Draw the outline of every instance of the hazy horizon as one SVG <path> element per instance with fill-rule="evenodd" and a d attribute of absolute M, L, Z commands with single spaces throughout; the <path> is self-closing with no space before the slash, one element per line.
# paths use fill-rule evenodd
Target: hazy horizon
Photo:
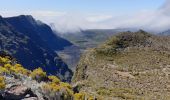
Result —
<path fill-rule="evenodd" d="M 53 24 L 57 31 L 64 32 L 75 31 L 81 29 L 106 29 L 129 28 L 133 28 L 149 30 L 160 31 L 168 30 L 170 26 L 170 14 L 167 13 L 170 11 L 170 1 L 166 0 L 154 0 L 107 0 L 109 1 L 103 0 L 91 0 L 93 1 L 87 0 L 74 0 L 70 1 L 66 0 L 58 1 L 60 0 L 53 0 L 49 1 L 45 0 L 25 0 L 23 1 L 19 0 L 15 0 L 11 1 L 13 2 L 12 4 L 10 0 L 2 0 L 0 7 L 1 10 L 0 13 L 3 17 L 8 17 L 20 15 L 31 15 L 35 18 L 44 22 L 48 24 Z"/>

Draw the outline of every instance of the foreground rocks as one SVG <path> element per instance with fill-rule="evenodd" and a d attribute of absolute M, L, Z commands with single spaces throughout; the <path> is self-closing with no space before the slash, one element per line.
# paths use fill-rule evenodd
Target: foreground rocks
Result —
<path fill-rule="evenodd" d="M 24 99 L 29 100 L 38 100 L 37 95 L 36 97 L 36 93 L 35 95 L 31 90 L 32 89 L 25 86 L 12 86 L 12 87 L 6 90 L 3 96 L 5 100 L 6 99 L 10 100 L 8 99 L 13 100 L 19 100 L 23 99 L 26 100 Z"/>

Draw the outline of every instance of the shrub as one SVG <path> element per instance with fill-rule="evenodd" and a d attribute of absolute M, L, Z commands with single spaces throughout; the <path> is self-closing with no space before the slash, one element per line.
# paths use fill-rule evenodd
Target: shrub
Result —
<path fill-rule="evenodd" d="M 32 78 L 40 82 L 41 81 L 45 80 L 47 77 L 46 72 L 43 71 L 42 68 L 38 68 L 34 70 L 33 70 L 31 74 L 30 75 Z"/>
<path fill-rule="evenodd" d="M 95 98 L 91 96 L 87 99 L 90 100 L 95 100 Z"/>
<path fill-rule="evenodd" d="M 9 70 L 8 70 L 5 68 L 1 66 L 0 67 L 0 74 L 4 75 L 5 74 L 9 74 Z"/>
<path fill-rule="evenodd" d="M 60 82 L 60 85 L 63 87 L 70 89 L 72 89 L 72 86 L 70 84 L 62 82 Z"/>
<path fill-rule="evenodd" d="M 59 91 L 61 87 L 60 86 L 55 84 L 56 83 L 50 83 L 43 85 L 43 90 L 53 92 L 58 92 Z"/>
<path fill-rule="evenodd" d="M 13 66 L 10 64 L 5 64 L 4 67 L 5 68 L 8 70 L 10 70 Z"/>
<path fill-rule="evenodd" d="M 4 89 L 5 88 L 5 84 L 4 77 L 0 76 L 0 90 Z"/>
<path fill-rule="evenodd" d="M 61 100 L 71 100 L 71 99 L 73 96 L 73 91 L 70 89 L 64 87 L 59 84 L 56 84 L 52 82 L 48 83 L 47 83 L 42 86 L 43 93 L 51 100 L 51 99 L 54 100 L 52 99 L 56 100 L 57 96 L 59 96 Z"/>
<path fill-rule="evenodd" d="M 19 73 L 25 75 L 29 75 L 29 71 L 26 69 L 20 64 L 15 64 L 12 68 L 11 66 L 11 71 L 15 73 Z"/>
<path fill-rule="evenodd" d="M 83 93 L 75 93 L 74 96 L 74 100 L 85 100 L 85 94 Z"/>
<path fill-rule="evenodd" d="M 0 64 L 5 64 L 10 62 L 10 60 L 8 58 L 0 57 Z"/>
<path fill-rule="evenodd" d="M 56 84 L 59 84 L 60 83 L 60 79 L 58 77 L 51 75 L 53 76 L 48 76 L 48 79 L 52 82 Z"/>

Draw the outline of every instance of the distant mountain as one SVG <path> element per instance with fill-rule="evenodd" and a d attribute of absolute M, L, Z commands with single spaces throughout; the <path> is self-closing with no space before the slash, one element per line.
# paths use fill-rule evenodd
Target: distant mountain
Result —
<path fill-rule="evenodd" d="M 95 47 L 99 44 L 105 41 L 117 33 L 127 31 L 132 29 L 90 29 L 88 30 L 83 30 L 79 32 L 72 33 L 58 34 L 62 37 L 70 41 L 74 44 L 78 46 L 82 49 L 84 50 L 85 49 Z"/>
<path fill-rule="evenodd" d="M 159 35 L 163 35 L 167 36 L 170 35 L 170 30 L 166 30 L 166 31 L 159 33 Z"/>
<path fill-rule="evenodd" d="M 82 53 L 85 51 L 87 50 L 85 49 L 96 47 L 103 42 L 107 40 L 111 37 L 117 33 L 126 31 L 131 30 L 129 31 L 134 31 L 134 29 L 91 29 L 87 30 L 82 30 L 78 32 L 73 33 L 71 32 L 69 33 L 59 34 L 59 32 L 57 32 L 58 35 L 72 42 L 75 46 L 65 48 L 65 50 L 59 52 L 60 56 L 67 62 L 68 65 L 69 63 L 70 68 L 74 71 L 80 58 Z"/>
<path fill-rule="evenodd" d="M 36 42 L 38 42 L 40 45 L 41 43 L 39 42 L 43 41 L 52 49 L 55 50 L 63 50 L 65 46 L 70 46 L 73 44 L 71 43 L 65 39 L 62 38 L 56 35 L 48 25 L 41 22 L 42 21 L 35 20 L 32 16 L 28 15 L 27 16 L 25 15 L 21 15 L 21 16 L 6 18 L 4 19 L 9 23 L 18 31 L 25 34 L 26 35 Z"/>
<path fill-rule="evenodd" d="M 31 16 L 26 16 L 22 15 L 22 16 L 8 18 L 4 18 L 0 17 L 0 51 L 4 51 L 16 58 L 16 59 L 28 69 L 32 70 L 38 67 L 42 67 L 48 74 L 58 75 L 61 79 L 69 81 L 71 79 L 72 73 L 72 72 L 68 67 L 62 60 L 55 51 L 55 50 L 59 50 L 64 48 L 64 46 L 72 45 L 70 42 L 55 35 L 47 25 L 40 22 L 35 21 Z"/>
<path fill-rule="evenodd" d="M 76 69 L 72 82 L 77 87 L 79 87 L 78 90 L 84 92 L 94 95 L 101 98 L 101 100 L 122 100 L 126 99 L 133 100 L 146 100 L 159 99 L 168 100 L 170 95 L 169 89 L 170 75 L 170 36 L 163 36 L 153 35 L 141 30 L 137 32 L 123 32 L 119 33 L 112 37 L 104 43 L 95 48 L 87 50 L 83 56 L 82 56 L 80 61 Z"/>

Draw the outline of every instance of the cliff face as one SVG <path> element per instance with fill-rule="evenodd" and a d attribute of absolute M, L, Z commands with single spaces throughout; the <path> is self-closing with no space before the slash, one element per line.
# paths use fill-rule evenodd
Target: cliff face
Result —
<path fill-rule="evenodd" d="M 91 94 L 95 95 L 104 99 L 135 99 L 161 99 L 168 100 L 170 95 L 169 88 L 170 77 L 169 79 L 170 61 L 170 37 L 152 35 L 141 30 L 137 32 L 128 32 L 120 33 L 113 37 L 105 43 L 96 48 L 91 49 L 84 54 L 81 59 L 77 67 L 74 75 L 72 81 L 75 85 L 79 87 L 79 91 L 85 91 Z"/>
<path fill-rule="evenodd" d="M 67 40 L 64 39 L 56 35 L 48 25 L 38 20 L 35 20 L 32 16 L 28 15 L 21 15 L 21 16 L 6 18 L 4 19 L 9 23 L 18 31 L 31 38 L 31 39 L 39 44 L 41 44 L 45 46 L 45 44 L 48 45 L 49 48 L 56 51 L 59 50 L 63 50 L 66 46 L 70 46 L 73 44 Z M 43 44 L 42 42 L 43 40 Z"/>
<path fill-rule="evenodd" d="M 56 42 L 60 41 L 61 38 L 54 35 L 51 30 L 48 26 L 42 23 L 40 25 L 30 16 L 19 16 L 17 17 L 11 18 L 7 18 L 5 19 L 1 17 L 0 24 L 0 51 L 4 51 L 16 58 L 19 62 L 27 68 L 27 69 L 32 70 L 36 68 L 41 67 L 49 74 L 55 75 L 59 76 L 62 80 L 69 81 L 71 81 L 70 80 L 72 76 L 72 72 L 68 67 L 62 60 L 55 51 L 55 50 L 59 50 L 63 48 L 58 45 L 55 46 L 57 47 L 52 47 L 53 44 L 54 46 Z M 71 46 L 71 43 L 66 44 Z M 49 35 L 49 37 L 46 36 Z M 61 40 L 64 41 L 64 40 L 65 39 Z"/>

